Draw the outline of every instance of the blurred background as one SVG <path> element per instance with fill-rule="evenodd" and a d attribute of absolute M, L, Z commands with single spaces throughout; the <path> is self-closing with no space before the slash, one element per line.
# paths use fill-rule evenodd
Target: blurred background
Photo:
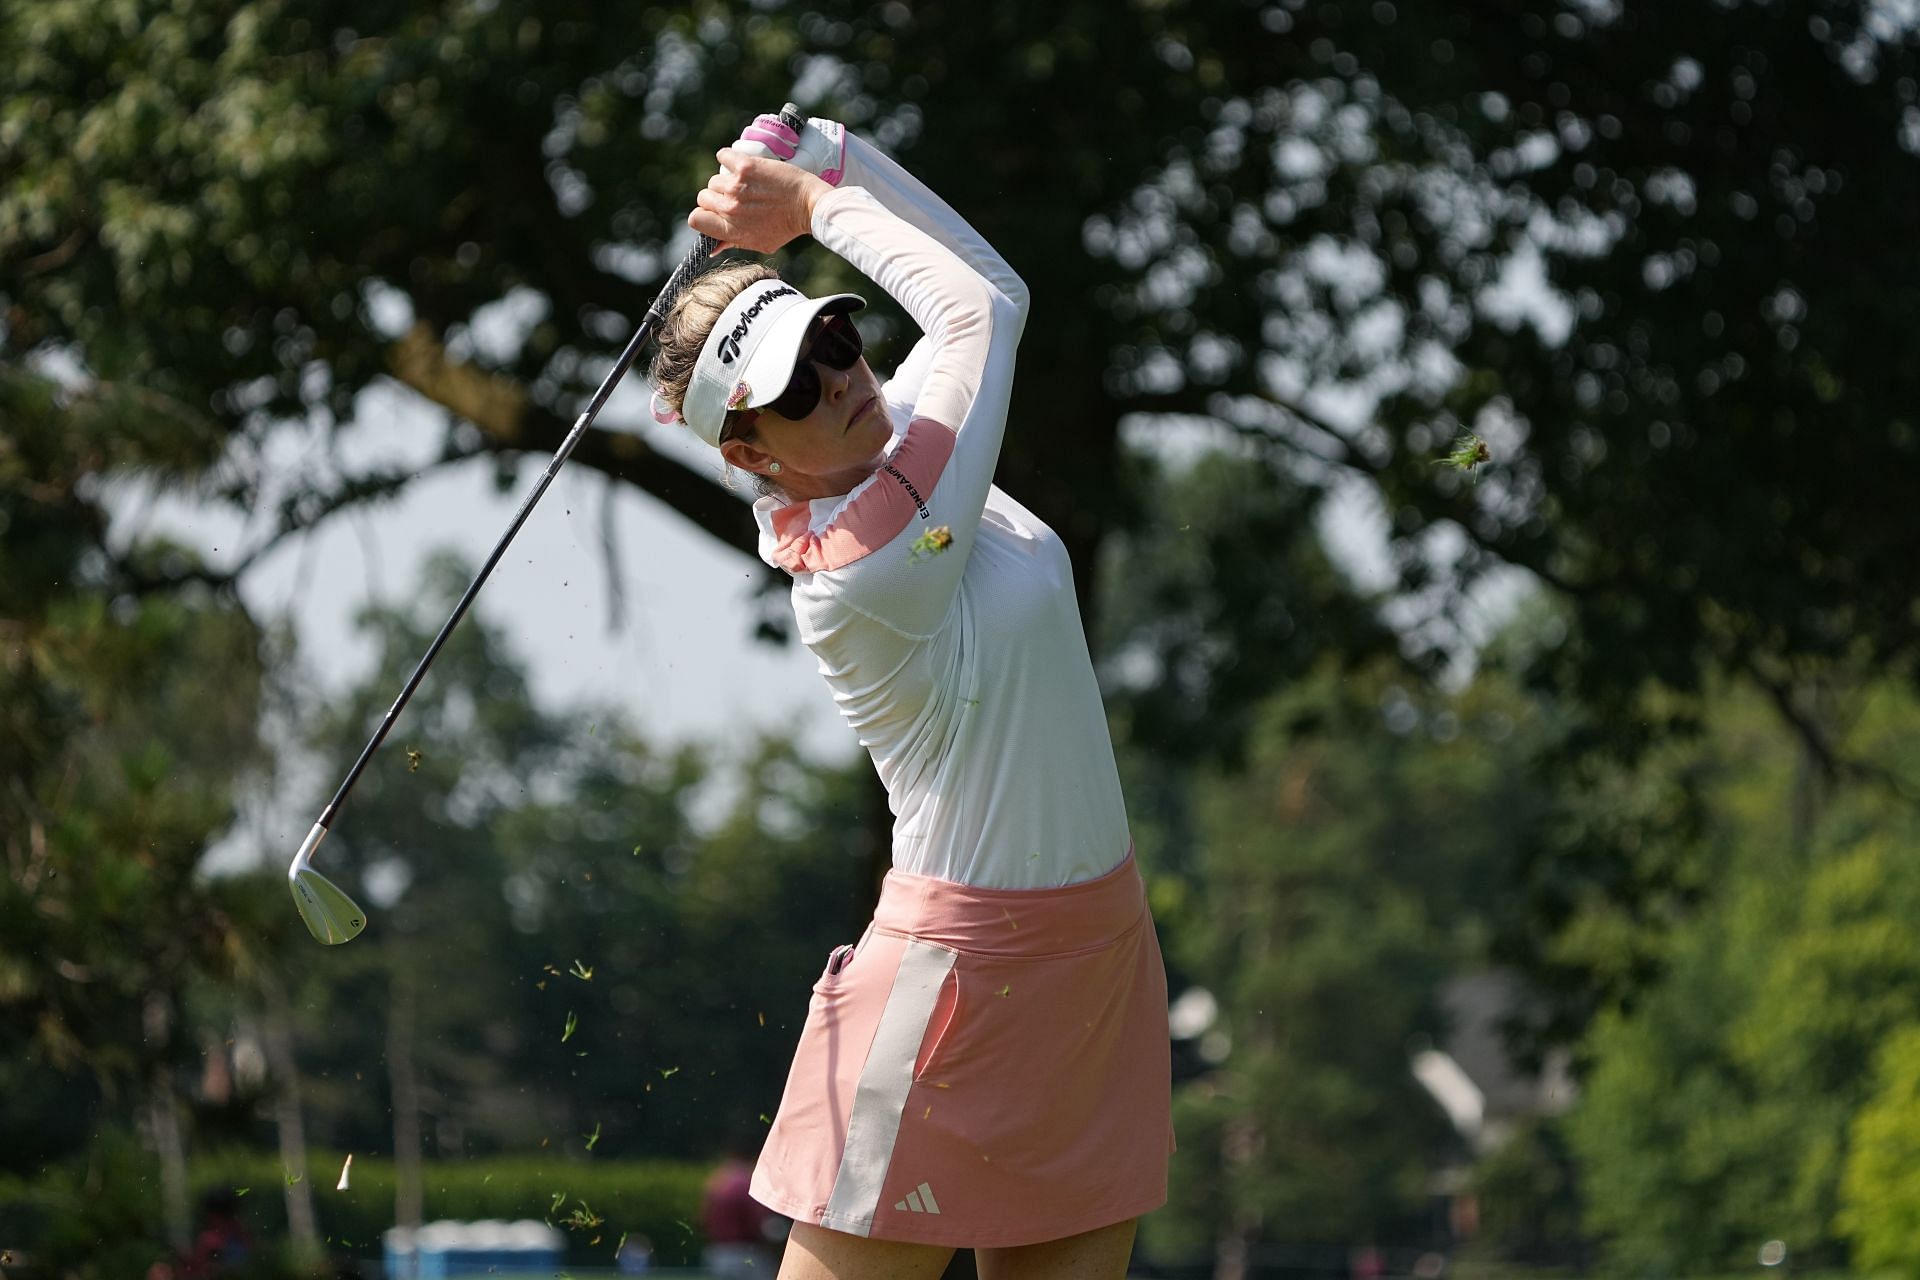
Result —
<path fill-rule="evenodd" d="M 635 374 L 601 416 L 356 790 L 319 861 L 371 908 L 372 927 L 348 948 L 316 946 L 287 901 L 285 863 L 688 242 L 683 220 L 720 144 L 789 98 L 885 146 L 971 218 L 1027 279 L 1035 300 L 999 479 L 1068 540 L 1170 969 L 1179 1139 L 1170 1205 L 1143 1223 L 1135 1273 L 1173 1277 L 1920 1274 L 1920 721 L 1917 711 L 1920 271 L 1920 5 L 1907 0 L 1193 0 L 655 5 L 544 0 L 12 0 L 0 8 L 0 1275 L 39 1278 L 382 1275 L 393 1228 L 493 1218 L 543 1223 L 544 1271 L 695 1270 L 720 1232 L 706 1188 L 759 1142 L 825 954 L 860 931 L 886 861 L 886 804 L 786 623 L 783 583 L 752 558 L 749 511 L 703 452 L 651 421 Z M 782 262 L 812 288 L 861 283 L 803 241 Z M 882 369 L 914 337 L 897 308 L 862 317 Z M 1463 435 L 1487 446 L 1476 467 L 1445 464 Z"/>

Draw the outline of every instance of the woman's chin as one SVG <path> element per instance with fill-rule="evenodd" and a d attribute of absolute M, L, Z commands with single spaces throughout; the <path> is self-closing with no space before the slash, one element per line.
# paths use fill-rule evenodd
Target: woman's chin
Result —
<path fill-rule="evenodd" d="M 854 429 L 876 454 L 884 453 L 894 434 L 891 420 L 883 409 L 876 405 L 875 409 L 863 420 L 855 424 Z"/>

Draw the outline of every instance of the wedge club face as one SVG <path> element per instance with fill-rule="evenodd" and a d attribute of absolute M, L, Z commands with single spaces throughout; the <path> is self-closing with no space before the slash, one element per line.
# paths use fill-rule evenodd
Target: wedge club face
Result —
<path fill-rule="evenodd" d="M 358 936 L 366 926 L 366 914 L 350 896 L 310 865 L 312 854 L 326 834 L 326 828 L 316 823 L 291 864 L 288 873 L 290 888 L 297 910 L 315 939 L 326 945 L 343 944 Z"/>

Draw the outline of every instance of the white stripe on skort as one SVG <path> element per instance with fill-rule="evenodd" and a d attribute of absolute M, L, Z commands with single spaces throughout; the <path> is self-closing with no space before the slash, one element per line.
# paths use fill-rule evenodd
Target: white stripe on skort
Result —
<path fill-rule="evenodd" d="M 908 940 L 859 1080 L 848 1122 L 844 1151 L 821 1223 L 863 1237 L 869 1234 L 891 1160 L 920 1047 L 945 980 L 957 958 L 952 950 L 915 940 Z"/>

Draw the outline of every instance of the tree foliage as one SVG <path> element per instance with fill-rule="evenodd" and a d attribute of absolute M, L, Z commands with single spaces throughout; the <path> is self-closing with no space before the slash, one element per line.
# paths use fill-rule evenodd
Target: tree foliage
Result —
<path fill-rule="evenodd" d="M 40 1071 L 77 1074 L 99 1089 L 143 1096 L 151 1073 L 194 1052 L 177 1028 L 176 991 L 199 975 L 232 976 L 246 947 L 223 893 L 194 874 L 205 848 L 232 820 L 237 787 L 261 764 L 258 731 L 263 636 L 242 610 L 204 590 L 108 599 L 98 544 L 106 514 L 83 480 L 106 465 L 137 466 L 172 457 L 180 443 L 167 433 L 145 430 L 137 399 L 75 393 L 17 369 L 0 371 L 0 581 L 7 583 L 0 619 L 0 893 L 0 1030 L 23 1054 L 7 1067 L 31 1098 L 64 1096 Z M 47 1130 L 14 1133 L 5 1162 L 25 1164 L 73 1135 L 54 1112 Z M 155 546 L 143 554 L 191 564 L 186 554 Z"/>
<path fill-rule="evenodd" d="M 445 647 L 393 739 L 367 770 L 323 851 L 329 874 L 361 889 L 373 924 L 301 990 L 300 1000 L 325 1015 L 302 1026 L 302 1061 L 316 1078 L 317 1139 L 352 1149 L 387 1148 L 388 1096 L 379 1071 L 392 1032 L 384 1016 L 402 983 L 418 992 L 411 1040 L 422 1089 L 428 1155 L 550 1147 L 575 1156 L 693 1156 L 754 1137 L 774 1108 L 805 1005 L 805 992 L 830 948 L 857 933 L 862 864 L 852 835 L 862 815 L 859 774 L 806 761 L 777 741 L 722 763 L 697 748 L 654 749 L 606 709 L 549 710 L 533 702 L 524 667 L 490 624 L 472 617 Z M 423 648 L 467 577 L 457 560 L 439 559 L 413 608 L 369 615 L 384 652 L 363 687 L 307 714 L 321 758 L 343 761 L 360 746 L 391 693 L 392 671 Z M 695 814 L 718 801 L 725 805 L 718 823 Z"/>
<path fill-rule="evenodd" d="M 1450 976 L 1486 964 L 1488 936 L 1513 901 L 1500 879 L 1541 803 L 1524 772 L 1505 767 L 1522 755 L 1533 728 L 1512 691 L 1488 687 L 1456 700 L 1425 698 L 1391 671 L 1375 668 L 1338 680 L 1322 674 L 1263 704 L 1246 769 L 1201 780 L 1196 843 L 1186 877 L 1167 871 L 1156 900 L 1176 972 L 1216 995 L 1220 1021 L 1199 1051 L 1216 1062 L 1181 1090 L 1175 1205 L 1157 1240 L 1206 1228 L 1206 1238 L 1258 1244 L 1419 1239 L 1430 1171 L 1452 1149 L 1445 1121 L 1411 1074 L 1412 1056 L 1447 1035 L 1439 989 Z M 1153 866 L 1183 866 L 1182 850 L 1154 848 Z"/>
<path fill-rule="evenodd" d="M 1850 1141 L 1841 1190 L 1842 1208 L 1838 1225 L 1853 1244 L 1856 1263 L 1879 1274 L 1912 1275 L 1915 1270 L 1913 1243 L 1920 1235 L 1920 1203 L 1916 1203 L 1911 1172 L 1920 1156 L 1920 1027 L 1909 1026 L 1887 1036 L 1877 1052 L 1872 1096 L 1856 1113 L 1849 1134 Z"/>
<path fill-rule="evenodd" d="M 1865 1218 L 1840 1218 L 1850 1133 L 1863 1132 L 1875 1087 L 1874 1066 L 1916 1018 L 1920 963 L 1911 928 L 1919 882 L 1902 851 L 1912 843 L 1913 813 L 1866 787 L 1836 798 L 1817 827 L 1797 835 L 1779 819 L 1779 768 L 1792 757 L 1777 752 L 1770 786 L 1765 763 L 1727 774 L 1730 785 L 1716 797 L 1714 825 L 1735 839 L 1741 858 L 1725 866 L 1709 907 L 1670 932 L 1662 979 L 1625 1011 L 1604 1016 L 1583 1047 L 1593 1063 L 1585 1098 L 1569 1125 L 1586 1179 L 1590 1221 L 1622 1264 L 1668 1270 L 1746 1265 L 1768 1240 L 1783 1240 L 1794 1257 L 1810 1263 L 1844 1259 L 1846 1233 L 1864 1246 L 1874 1230 Z M 1848 746 L 1878 758 L 1903 762 L 1911 752 L 1910 701 L 1900 690 L 1884 690 L 1880 714 L 1864 717 Z M 1735 714 L 1730 738 L 1738 750 L 1740 722 Z"/>
<path fill-rule="evenodd" d="M 1323 516 L 1323 494 L 1264 459 L 1209 452 L 1193 460 L 1159 459 L 1148 453 L 1133 460 L 1126 476 L 1126 497 L 1151 513 L 1137 527 L 1109 539 L 1101 566 L 1096 641 L 1116 739 L 1167 760 L 1242 762 L 1249 738 L 1271 697 L 1331 662 L 1361 667 L 1394 651 L 1393 638 L 1370 600 L 1356 592 L 1318 543 L 1317 523 Z"/>

